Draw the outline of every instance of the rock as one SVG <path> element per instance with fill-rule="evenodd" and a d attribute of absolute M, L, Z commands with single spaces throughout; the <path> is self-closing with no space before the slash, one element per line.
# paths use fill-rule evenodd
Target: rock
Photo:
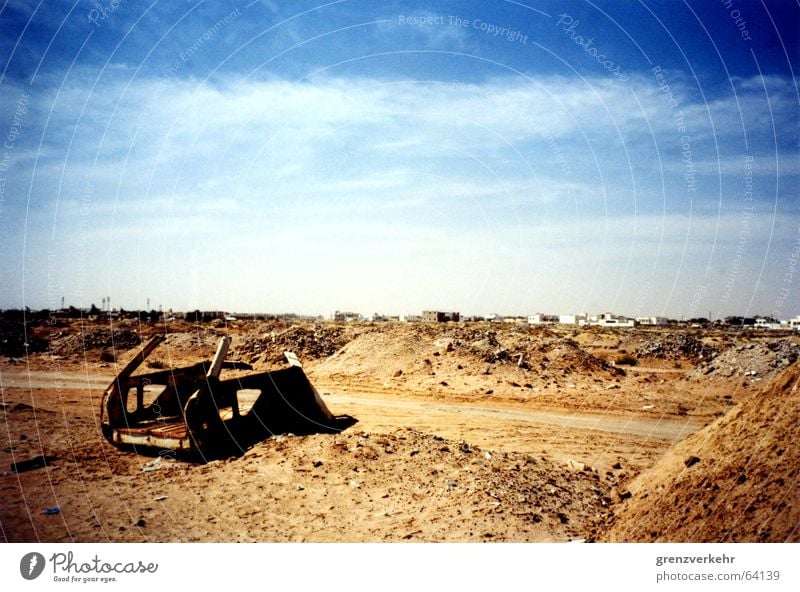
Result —
<path fill-rule="evenodd" d="M 453 340 L 448 338 L 444 338 L 434 341 L 434 347 L 439 350 L 444 350 L 447 352 L 452 352 L 454 348 Z"/>
<path fill-rule="evenodd" d="M 396 378 L 402 376 L 403 372 L 402 370 L 398 369 L 393 373 L 393 377 Z"/>
<path fill-rule="evenodd" d="M 585 463 L 571 459 L 568 459 L 565 464 L 569 469 L 576 471 L 584 471 L 591 469 Z"/>

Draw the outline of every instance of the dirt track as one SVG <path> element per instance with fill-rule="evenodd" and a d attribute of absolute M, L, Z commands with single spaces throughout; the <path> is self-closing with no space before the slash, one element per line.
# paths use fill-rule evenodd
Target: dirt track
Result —
<path fill-rule="evenodd" d="M 526 424 L 538 424 L 560 428 L 589 430 L 664 440 L 678 441 L 703 426 L 703 421 L 658 418 L 625 418 L 616 416 L 580 413 L 560 413 L 544 410 L 527 412 L 523 411 L 442 403 L 430 403 L 417 400 L 400 401 L 386 398 L 375 398 L 357 394 L 353 395 L 328 395 L 325 399 L 347 413 L 360 411 L 363 415 L 365 407 L 375 407 L 374 411 L 367 412 L 390 417 L 394 414 L 400 422 L 414 417 L 415 424 L 435 415 L 438 423 L 445 424 L 448 420 L 463 423 L 469 418 L 483 428 L 486 421 L 491 421 Z"/>
<path fill-rule="evenodd" d="M 403 396 L 398 393 L 379 396 L 363 393 L 348 394 L 326 394 L 325 399 L 343 413 L 363 417 L 362 422 L 371 422 L 373 415 L 396 420 L 395 425 L 407 425 L 410 419 L 416 425 L 435 415 L 437 424 L 446 425 L 450 420 L 463 424 L 467 416 L 482 427 L 487 419 L 503 423 L 539 424 L 556 427 L 599 431 L 672 441 L 678 441 L 703 426 L 706 422 L 690 419 L 669 419 L 657 416 L 649 417 L 621 417 L 609 414 L 561 413 L 545 410 L 527 411 L 439 402 L 433 403 L 415 398 L 398 399 Z M 88 375 L 84 373 L 40 371 L 6 371 L 1 374 L 0 383 L 4 388 L 21 388 L 59 390 L 71 390 L 102 389 L 112 381 L 113 375 Z"/>

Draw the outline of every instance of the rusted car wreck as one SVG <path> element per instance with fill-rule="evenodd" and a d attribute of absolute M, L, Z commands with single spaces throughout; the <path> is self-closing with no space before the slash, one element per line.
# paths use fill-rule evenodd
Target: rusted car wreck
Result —
<path fill-rule="evenodd" d="M 356 422 L 350 416 L 333 416 L 305 374 L 297 357 L 292 352 L 285 352 L 289 367 L 277 371 L 248 374 L 222 380 L 220 376 L 223 369 L 253 370 L 248 364 L 225 361 L 231 337 L 222 337 L 213 359 L 186 367 L 161 370 L 142 374 L 135 374 L 138 367 L 165 340 L 161 335 L 149 340 L 106 389 L 101 403 L 101 425 L 105 437 L 116 446 L 130 448 L 142 453 L 157 454 L 170 451 L 203 459 L 242 453 L 254 444 L 276 434 L 337 433 Z"/>

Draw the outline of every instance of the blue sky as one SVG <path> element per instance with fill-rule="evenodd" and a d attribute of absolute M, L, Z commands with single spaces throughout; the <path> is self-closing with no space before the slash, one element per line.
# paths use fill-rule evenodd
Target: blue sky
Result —
<path fill-rule="evenodd" d="M 0 307 L 88 305 L 110 295 L 113 306 L 185 309 L 317 313 L 348 309 L 364 313 L 417 313 L 423 309 L 458 310 L 465 314 L 605 312 L 679 317 L 771 314 L 784 319 L 800 314 L 800 257 L 798 37 L 800 9 L 796 3 L 733 0 L 694 2 L 305 2 L 145 2 L 100 0 L 72 2 L 6 2 L 0 9 L 0 241 Z"/>

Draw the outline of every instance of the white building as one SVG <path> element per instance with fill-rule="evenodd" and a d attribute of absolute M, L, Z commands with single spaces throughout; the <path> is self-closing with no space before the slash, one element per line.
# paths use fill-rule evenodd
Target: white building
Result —
<path fill-rule="evenodd" d="M 640 325 L 663 326 L 669 325 L 669 319 L 665 317 L 654 316 L 652 317 L 638 317 L 635 322 Z"/>
<path fill-rule="evenodd" d="M 559 324 L 572 325 L 585 325 L 588 319 L 588 314 L 584 313 L 583 314 L 571 315 L 559 315 L 558 320 Z"/>
<path fill-rule="evenodd" d="M 362 321 L 362 315 L 358 313 L 352 312 L 343 312 L 337 310 L 330 316 L 330 320 L 337 322 L 347 322 Z"/>
<path fill-rule="evenodd" d="M 532 315 L 528 316 L 528 324 L 533 325 L 548 325 L 555 324 L 559 322 L 559 317 L 556 315 L 550 315 L 539 313 Z"/>
<path fill-rule="evenodd" d="M 635 320 L 627 318 L 623 316 L 618 316 L 611 313 L 604 313 L 595 321 L 589 323 L 591 324 L 603 327 L 620 327 L 629 328 L 635 326 Z"/>
<path fill-rule="evenodd" d="M 791 321 L 787 322 L 785 321 L 777 322 L 771 322 L 766 319 L 762 318 L 756 318 L 754 327 L 758 329 L 775 330 L 783 330 L 790 329 L 790 325 Z"/>

